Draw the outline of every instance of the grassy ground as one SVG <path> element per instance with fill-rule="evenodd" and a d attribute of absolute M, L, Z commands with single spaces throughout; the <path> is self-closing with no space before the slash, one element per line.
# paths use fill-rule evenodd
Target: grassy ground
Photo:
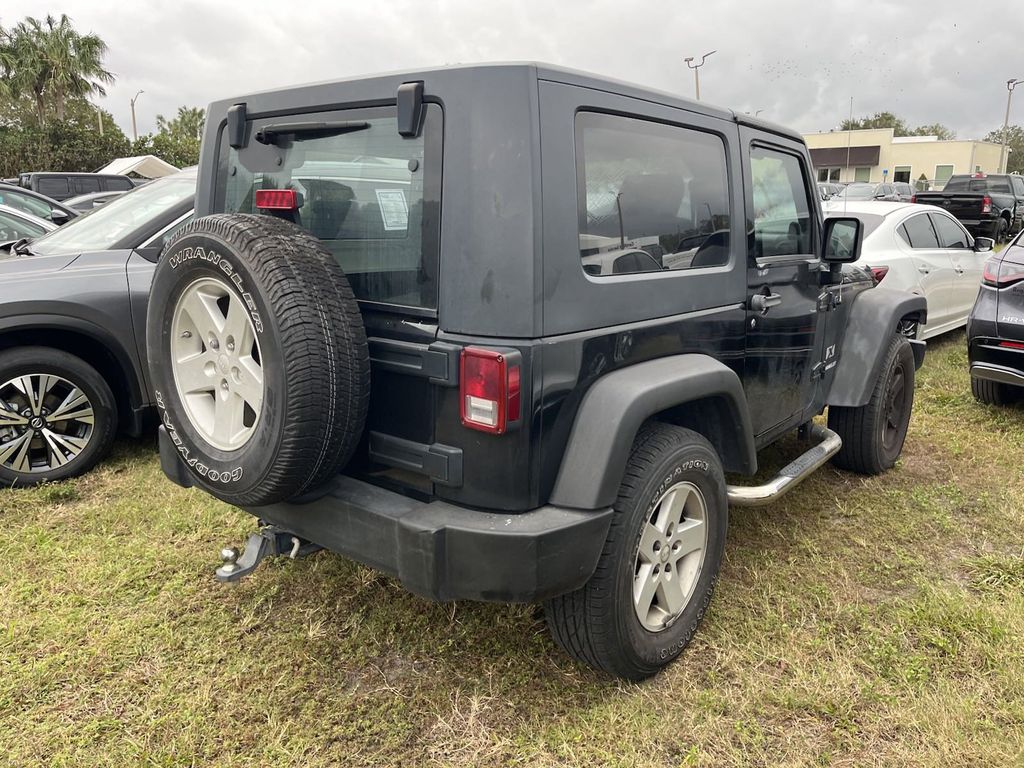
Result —
<path fill-rule="evenodd" d="M 396 583 L 332 554 L 267 565 L 237 586 L 220 586 L 211 578 L 216 552 L 225 542 L 241 542 L 254 524 L 245 514 L 164 481 L 150 444 L 121 444 L 112 460 L 86 478 L 27 491 L 0 491 L 0 762 L 17 766 L 242 765 L 660 765 L 1003 766 L 1024 764 L 1024 408 L 984 408 L 970 399 L 964 337 L 960 332 L 933 344 L 919 378 L 914 419 L 902 462 L 884 477 L 867 479 L 826 468 L 773 508 L 733 511 L 722 583 L 696 641 L 670 670 L 642 686 L 618 683 L 579 667 L 554 648 L 534 607 L 430 603 L 405 593 Z"/>

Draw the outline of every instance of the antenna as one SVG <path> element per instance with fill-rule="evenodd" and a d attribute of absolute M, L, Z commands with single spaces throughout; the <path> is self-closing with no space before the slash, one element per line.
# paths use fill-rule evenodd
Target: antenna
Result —
<path fill-rule="evenodd" d="M 851 95 L 850 102 L 849 119 L 847 125 L 847 133 L 848 139 L 846 165 L 847 172 L 849 172 L 851 152 L 852 129 L 853 119 L 853 98 Z M 846 216 L 849 197 L 848 194 L 844 194 L 844 216 Z"/>

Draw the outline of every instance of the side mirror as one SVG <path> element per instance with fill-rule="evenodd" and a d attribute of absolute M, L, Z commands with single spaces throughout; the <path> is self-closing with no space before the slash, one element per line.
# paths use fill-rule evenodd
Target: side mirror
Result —
<path fill-rule="evenodd" d="M 836 217 L 825 220 L 823 239 L 823 260 L 828 263 L 833 264 L 851 263 L 857 261 L 860 256 L 862 241 L 862 225 L 860 220 L 854 217 Z"/>
<path fill-rule="evenodd" d="M 977 237 L 974 241 L 974 251 L 981 253 L 993 251 L 995 244 L 995 240 L 987 237 Z"/>
<path fill-rule="evenodd" d="M 69 214 L 59 209 L 53 209 L 50 214 L 50 220 L 59 227 L 71 220 Z"/>

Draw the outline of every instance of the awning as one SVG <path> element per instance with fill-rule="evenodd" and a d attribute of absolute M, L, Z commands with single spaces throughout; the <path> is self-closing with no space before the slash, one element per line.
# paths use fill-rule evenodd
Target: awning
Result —
<path fill-rule="evenodd" d="M 825 148 L 813 148 L 809 150 L 813 164 L 816 168 L 835 167 L 858 167 L 875 166 L 879 164 L 880 152 L 880 146 L 860 146 Z"/>
<path fill-rule="evenodd" d="M 169 175 L 178 171 L 179 169 L 153 155 L 130 157 L 117 159 L 97 171 L 97 173 L 120 174 L 125 175 L 132 173 L 145 178 L 153 179 Z"/>

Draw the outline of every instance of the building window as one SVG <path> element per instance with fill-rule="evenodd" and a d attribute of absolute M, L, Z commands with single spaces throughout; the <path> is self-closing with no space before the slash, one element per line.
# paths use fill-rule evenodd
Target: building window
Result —
<path fill-rule="evenodd" d="M 953 174 L 954 170 L 954 165 L 936 165 L 934 181 L 936 189 L 941 189 L 948 181 Z"/>
<path fill-rule="evenodd" d="M 896 166 L 894 170 L 893 181 L 896 182 L 902 182 L 909 183 L 911 179 L 911 166 Z"/>
<path fill-rule="evenodd" d="M 827 168 L 819 168 L 817 172 L 817 180 L 820 182 L 838 182 L 840 179 L 841 167 L 829 167 Z"/>
<path fill-rule="evenodd" d="M 869 182 L 871 169 L 870 167 L 858 167 L 855 169 L 854 182 Z"/>

